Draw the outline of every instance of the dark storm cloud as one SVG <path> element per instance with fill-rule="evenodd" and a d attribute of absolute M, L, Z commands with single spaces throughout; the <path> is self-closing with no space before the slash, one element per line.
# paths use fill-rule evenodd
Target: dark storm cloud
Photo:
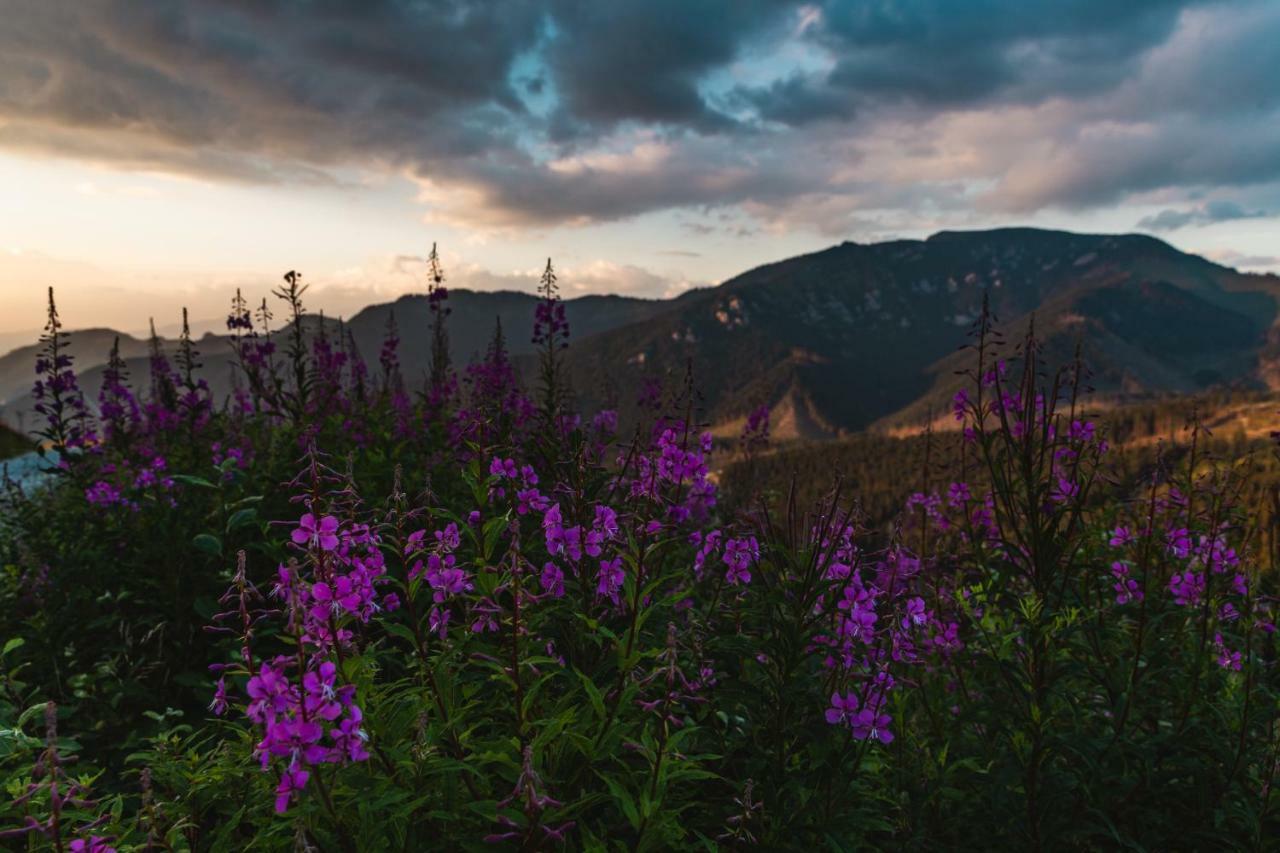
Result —
<path fill-rule="evenodd" d="M 995 96 L 1031 98 L 1109 88 L 1131 73 L 1133 60 L 1170 36 L 1182 11 L 1196 4 L 1185 0 L 1054 0 L 1050 3 L 1021 0 L 972 0 L 962 4 L 941 0 L 911 3 L 830 4 L 825 34 L 841 57 L 830 78 L 833 86 L 878 96 L 901 97 L 936 104 L 966 104 Z"/>
<path fill-rule="evenodd" d="M 602 3 L 597 0 L 573 0 L 555 5 L 554 20 L 559 34 L 550 58 L 568 113 L 578 121 L 611 123 L 626 120 L 669 123 L 707 129 L 723 129 L 730 120 L 707 104 L 698 86 L 705 74 L 730 63 L 752 42 L 782 24 L 798 4 L 779 0 L 651 0 L 641 3 Z"/>
<path fill-rule="evenodd" d="M 796 76 L 760 88 L 742 87 L 736 94 L 768 120 L 797 125 L 820 119 L 849 118 L 860 104 L 906 102 L 934 108 L 967 106 L 993 100 L 1031 101 L 1055 95 L 1077 95 L 1110 88 L 1133 72 L 1134 64 L 1146 51 L 1169 38 L 1183 9 L 1197 5 L 1193 0 L 1066 0 L 1050 2 L 1019 0 L 923 0 L 911 3 L 876 2 L 827 2 L 821 24 L 812 31 L 814 43 L 828 50 L 836 61 L 829 73 Z"/>
<path fill-rule="evenodd" d="M 998 181 L 993 203 L 1013 209 L 1100 204 L 1150 189 L 1246 184 L 1276 176 L 1280 162 L 1273 127 L 1280 96 L 1280 14 L 1273 3 L 1194 0 L 913 0 L 826 0 L 661 0 L 609 3 L 587 0 L 203 0 L 177 4 L 168 0 L 0 1 L 0 148 L 241 181 L 339 181 L 344 167 L 403 170 L 424 185 L 424 198 L 441 215 L 477 224 L 518 225 L 608 220 L 677 207 L 756 206 L 803 212 L 808 197 L 820 193 L 824 218 L 839 218 L 842 193 L 865 200 L 867 176 L 846 174 L 889 122 L 926 124 L 964 111 L 997 111 L 1061 103 L 1056 122 L 1033 124 L 1018 144 L 1038 143 L 1058 170 L 1049 178 L 1007 156 L 971 157 L 931 182 Z M 1172 44 L 1202 7 L 1218 41 L 1197 50 L 1194 36 L 1161 76 L 1145 77 L 1148 62 Z M 1115 124 L 1139 123 L 1143 132 L 1111 142 Z M 1232 135 L 1228 145 L 1212 145 L 1215 126 Z M 903 163 L 930 144 L 894 151 Z M 1205 115 L 1225 116 L 1225 124 L 1205 126 Z"/>
<path fill-rule="evenodd" d="M 437 157 L 469 156 L 510 144 L 510 112 L 520 105 L 507 79 L 507 68 L 536 32 L 544 12 L 533 4 L 505 3 L 500 17 L 460 3 L 342 3 L 92 2 L 69 4 L 1 0 L 0 17 L 10 22 L 0 33 L 0 140 L 16 147 L 61 150 L 73 130 L 77 149 L 97 146 L 103 159 L 211 173 L 257 181 L 267 176 L 260 164 L 278 165 L 286 178 L 297 163 L 319 168 L 356 159 L 381 158 L 393 163 L 414 163 Z"/>

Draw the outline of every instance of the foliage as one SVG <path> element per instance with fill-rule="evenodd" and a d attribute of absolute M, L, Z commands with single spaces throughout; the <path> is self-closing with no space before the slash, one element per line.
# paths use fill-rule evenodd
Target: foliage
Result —
<path fill-rule="evenodd" d="M 137 395 L 116 358 L 93 417 L 78 398 L 51 307 L 47 440 L 61 450 L 57 475 L 37 488 L 11 486 L 0 536 L 4 687 L 0 694 L 0 778 L 14 799 L 0 810 L 1 831 L 35 849 L 728 849 L 1260 847 L 1274 830 L 1277 706 L 1270 534 L 1249 511 L 1246 470 L 1215 464 L 1198 429 L 1184 455 L 1166 453 L 1117 480 L 1107 437 L 1079 407 L 1080 365 L 1048 374 L 1033 336 L 1011 349 L 980 318 L 968 387 L 953 402 L 961 431 L 927 439 L 920 462 L 895 473 L 911 490 L 892 524 L 859 497 L 863 482 L 762 491 L 765 476 L 726 478 L 737 494 L 723 503 L 708 466 L 713 441 L 693 423 L 694 388 L 643 389 L 635 432 L 619 437 L 613 411 L 579 416 L 559 360 L 570 335 L 549 262 L 536 327 L 541 382 L 531 396 L 517 382 L 500 325 L 485 356 L 457 373 L 442 354 L 421 395 L 410 394 L 398 363 L 399 329 L 391 319 L 373 377 L 347 334 L 304 336 L 301 276 L 286 275 L 286 350 L 276 352 L 267 303 L 253 311 L 238 293 L 228 321 L 238 365 L 235 395 L 220 406 L 199 376 L 199 352 L 185 333 L 173 364 L 155 347 L 147 395 Z M 768 410 L 752 412 L 741 442 L 748 466 L 767 465 Z M 432 271 L 433 337 L 446 342 L 447 294 L 437 262 Z M 887 453 L 876 476 L 895 477 Z"/>

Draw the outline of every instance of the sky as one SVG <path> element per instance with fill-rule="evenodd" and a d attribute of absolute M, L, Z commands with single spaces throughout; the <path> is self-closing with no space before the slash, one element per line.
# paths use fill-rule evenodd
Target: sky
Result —
<path fill-rule="evenodd" d="M 1094 232 L 1142 231 L 1239 269 L 1280 272 L 1280 4 L 1271 0 L 643 0 L 66 0 L 0 0 L 0 344 L 41 327 L 46 288 L 54 285 L 67 327 L 172 328 L 185 305 L 198 324 L 216 324 L 237 287 L 260 300 L 293 268 L 311 283 L 308 307 L 338 316 L 424 288 L 424 257 L 436 243 L 451 287 L 531 289 L 550 255 L 566 295 L 609 292 L 656 298 L 721 281 L 753 266 L 837 243 L 923 237 L 939 230 L 1028 225 Z"/>

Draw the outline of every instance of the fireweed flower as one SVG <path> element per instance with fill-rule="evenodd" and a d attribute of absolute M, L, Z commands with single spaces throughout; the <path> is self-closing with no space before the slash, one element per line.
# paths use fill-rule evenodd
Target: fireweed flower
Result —
<path fill-rule="evenodd" d="M 595 507 L 595 514 L 592 527 L 586 534 L 585 553 L 591 557 L 599 557 L 602 553 L 604 544 L 617 538 L 619 530 L 616 510 L 602 504 Z"/>
<path fill-rule="evenodd" d="M 338 728 L 329 731 L 334 744 L 335 753 L 343 756 L 347 761 L 356 762 L 367 760 L 370 756 L 364 744 L 368 741 L 368 736 L 361 726 L 362 718 L 362 713 L 359 707 L 352 704 L 347 707 L 348 712 L 347 717 L 339 722 Z"/>
<path fill-rule="evenodd" d="M 342 714 L 342 707 L 338 702 L 334 684 L 336 675 L 336 665 L 330 661 L 325 661 L 315 670 L 307 672 L 303 679 L 303 687 L 305 692 L 304 707 L 309 716 L 318 716 L 330 722 Z"/>
<path fill-rule="evenodd" d="M 473 586 L 465 570 L 451 566 L 434 573 L 428 574 L 428 581 L 433 590 L 433 600 L 438 604 L 443 604 L 451 598 L 473 590 Z"/>
<path fill-rule="evenodd" d="M 597 597 L 610 599 L 616 606 L 619 602 L 619 594 L 625 579 L 625 573 L 622 567 L 622 557 L 618 556 L 610 560 L 601 560 L 597 588 Z"/>
<path fill-rule="evenodd" d="M 116 848 L 110 846 L 107 839 L 101 836 L 93 835 L 86 839 L 75 839 L 70 842 L 68 849 L 73 853 L 116 853 Z"/>
<path fill-rule="evenodd" d="M 407 556 L 422 549 L 427 530 L 423 529 L 412 532 L 407 538 L 404 545 L 403 554 Z"/>
<path fill-rule="evenodd" d="M 1121 548 L 1130 545 L 1134 540 L 1133 534 L 1127 526 L 1119 526 L 1114 529 L 1109 540 L 1109 545 L 1113 548 Z"/>
<path fill-rule="evenodd" d="M 1166 545 L 1170 554 L 1177 559 L 1186 559 L 1190 555 L 1192 544 L 1189 531 L 1185 528 L 1172 528 L 1166 532 Z"/>
<path fill-rule="evenodd" d="M 1230 650 L 1225 644 L 1221 633 L 1215 633 L 1214 642 L 1218 665 L 1223 668 L 1238 671 L 1242 671 L 1242 652 Z"/>
<path fill-rule="evenodd" d="M 1239 558 L 1235 550 L 1228 545 L 1225 534 L 1221 533 L 1213 537 L 1200 536 L 1192 556 L 1195 565 L 1208 567 L 1215 574 L 1220 574 L 1239 565 Z"/>
<path fill-rule="evenodd" d="M 1111 572 L 1116 581 L 1113 585 L 1113 589 L 1116 593 L 1116 603 L 1121 605 L 1142 600 L 1143 594 L 1137 582 L 1129 576 L 1130 570 L 1128 565 L 1122 561 L 1114 561 L 1111 566 Z"/>
<path fill-rule="evenodd" d="M 351 577 L 340 575 L 335 578 L 333 585 L 325 582 L 316 582 L 311 589 L 311 594 L 314 604 L 312 610 L 313 618 L 320 621 L 327 619 L 329 612 L 340 613 L 344 610 L 349 613 L 358 613 L 363 599 L 361 591 Z"/>
<path fill-rule="evenodd" d="M 578 562 L 582 557 L 582 532 L 580 526 L 565 527 L 562 523 L 562 517 L 559 504 L 554 504 L 545 513 L 543 523 L 547 552 L 553 556 L 564 556 L 572 562 Z"/>
<path fill-rule="evenodd" d="M 684 430 L 678 431 L 670 426 L 663 426 L 657 433 L 657 438 L 649 452 L 637 454 L 632 461 L 634 473 L 628 486 L 631 497 L 666 505 L 668 517 L 675 523 L 705 519 L 716 502 L 716 486 L 710 480 L 706 459 L 714 441 L 709 433 L 703 433 L 692 446 Z M 664 501 L 664 488 L 677 495 L 678 499 Z M 620 464 L 628 458 L 624 455 L 619 458 Z"/>
<path fill-rule="evenodd" d="M 356 687 L 339 683 L 338 665 L 327 656 L 353 642 L 353 632 L 346 626 L 351 619 L 365 623 L 378 608 L 375 586 L 386 581 L 383 554 L 378 536 L 366 524 L 351 524 L 341 537 L 337 517 L 306 514 L 291 535 L 294 543 L 310 549 L 302 565 L 279 566 L 274 594 L 288 605 L 290 630 L 297 631 L 298 655 L 263 661 L 245 686 L 249 701 L 244 713 L 262 732 L 254 752 L 265 772 L 276 765 L 280 773 L 275 806 L 282 813 L 307 785 L 314 764 L 361 761 L 367 758 L 362 710 L 355 704 Z"/>
<path fill-rule="evenodd" d="M 726 572 L 726 582 L 730 585 L 749 584 L 751 580 L 750 566 L 759 560 L 759 548 L 755 537 L 749 537 L 745 539 L 731 539 L 726 542 L 722 561 L 728 568 Z"/>
<path fill-rule="evenodd" d="M 85 491 L 86 500 L 89 504 L 104 507 L 125 503 L 125 499 L 120 490 L 110 483 L 105 481 L 98 481 Z"/>
<path fill-rule="evenodd" d="M 259 673 L 249 679 L 246 690 L 251 701 L 246 709 L 246 715 L 255 722 L 265 723 L 287 712 L 296 701 L 296 688 L 285 676 L 280 661 L 262 663 Z"/>
<path fill-rule="evenodd" d="M 694 574 L 697 579 L 701 579 L 707 561 L 719 553 L 723 536 L 722 532 L 714 529 L 703 537 L 699 549 L 694 558 Z"/>
<path fill-rule="evenodd" d="M 606 409 L 600 411 L 593 417 L 592 424 L 593 431 L 606 435 L 613 435 L 617 432 L 618 418 L 616 410 Z"/>
<path fill-rule="evenodd" d="M 585 543 L 583 549 L 587 556 L 592 557 L 598 557 L 602 554 L 605 537 L 601 531 L 593 529 L 587 531 L 585 538 Z"/>
<path fill-rule="evenodd" d="M 906 613 L 902 620 L 901 626 L 905 629 L 922 626 L 928 624 L 932 616 L 923 599 L 915 596 L 907 602 Z"/>
<path fill-rule="evenodd" d="M 328 748 L 321 743 L 324 733 L 323 727 L 317 722 L 295 716 L 288 719 L 278 720 L 268 728 L 267 736 L 261 744 L 271 756 L 289 756 L 295 764 L 301 759 L 309 764 L 325 762 L 330 754 Z"/>
<path fill-rule="evenodd" d="M 877 740 L 886 745 L 894 741 L 894 736 L 888 727 L 891 723 L 891 717 L 871 708 L 864 708 L 851 718 L 850 725 L 854 737 L 860 740 Z"/>
<path fill-rule="evenodd" d="M 543 590 L 556 598 L 564 597 L 564 572 L 553 562 L 547 562 L 542 569 L 540 580 Z"/>
<path fill-rule="evenodd" d="M 310 776 L 310 772 L 293 765 L 284 772 L 276 789 L 275 812 L 282 814 L 286 812 L 293 797 L 305 788 Z"/>
<path fill-rule="evenodd" d="M 1071 422 L 1069 432 L 1070 441 L 1085 443 L 1092 441 L 1096 432 L 1096 425 L 1092 422 L 1084 422 L 1077 420 Z"/>
<path fill-rule="evenodd" d="M 439 547 L 443 551 L 452 551 L 457 549 L 461 543 L 459 529 L 455 523 L 449 523 L 443 531 L 435 531 L 434 536 Z"/>
<path fill-rule="evenodd" d="M 951 621 L 944 625 L 939 622 L 933 623 L 934 632 L 930 638 L 930 644 L 945 657 L 948 657 L 964 647 L 959 637 L 959 628 L 958 623 Z"/>
<path fill-rule="evenodd" d="M 220 716 L 226 712 L 228 708 L 225 679 L 225 677 L 220 677 L 216 683 L 215 692 L 214 697 L 209 706 L 209 710 L 216 715 Z"/>
<path fill-rule="evenodd" d="M 365 737 L 360 725 L 362 713 L 354 703 L 354 687 L 336 685 L 336 666 L 328 660 L 302 674 L 302 690 L 285 674 L 292 661 L 280 658 L 263 664 L 258 674 L 250 679 L 247 690 L 251 700 L 245 714 L 263 728 L 263 736 L 255 751 L 264 770 L 268 769 L 273 759 L 286 758 L 287 764 L 277 789 L 276 811 L 284 811 L 293 797 L 305 787 L 309 774 L 305 767 L 316 764 L 363 760 L 367 756 L 362 747 L 353 749 L 352 738 L 362 743 Z M 326 733 L 330 743 L 325 743 Z"/>
<path fill-rule="evenodd" d="M 1080 486 L 1076 483 L 1064 476 L 1059 476 L 1050 493 L 1050 499 L 1053 503 L 1064 504 L 1070 502 L 1080 495 Z"/>
<path fill-rule="evenodd" d="M 297 527 L 291 534 L 292 541 L 299 546 L 328 551 L 332 551 L 338 547 L 339 540 L 337 534 L 339 523 L 337 518 L 333 516 L 325 516 L 318 521 L 313 513 L 306 513 L 301 518 Z"/>
<path fill-rule="evenodd" d="M 451 554 L 441 555 L 433 552 L 427 556 L 425 564 L 422 560 L 415 561 L 408 574 L 408 579 L 413 580 L 425 573 L 429 579 L 433 576 L 438 576 L 442 571 L 453 567 L 456 562 L 456 557 Z"/>
<path fill-rule="evenodd" d="M 837 624 L 840 635 L 853 639 L 859 639 L 868 644 L 873 641 L 875 626 L 878 619 L 874 605 L 874 592 L 865 588 L 857 575 L 853 575 L 849 584 L 844 587 L 841 600 L 836 605 L 841 612 Z"/>
<path fill-rule="evenodd" d="M 968 484 L 963 482 L 954 482 L 949 485 L 947 501 L 951 508 L 958 508 L 968 503 L 972 498 Z"/>
<path fill-rule="evenodd" d="M 1182 606 L 1198 606 L 1205 589 L 1205 578 L 1204 573 L 1187 572 L 1175 573 L 1170 579 L 1169 588 L 1174 597 L 1175 603 Z"/>
<path fill-rule="evenodd" d="M 516 494 L 517 500 L 517 513 L 522 516 L 527 514 L 531 511 L 542 511 L 548 508 L 549 502 L 536 488 L 519 489 Z"/>
<path fill-rule="evenodd" d="M 844 724 L 848 725 L 857 710 L 859 703 L 855 694 L 851 692 L 842 697 L 838 692 L 831 695 L 831 705 L 825 712 L 825 718 L 828 723 L 834 725 Z"/>
<path fill-rule="evenodd" d="M 514 459 L 503 459 L 496 456 L 491 462 L 489 471 L 491 475 L 499 478 L 514 479 L 518 476 L 517 467 Z"/>

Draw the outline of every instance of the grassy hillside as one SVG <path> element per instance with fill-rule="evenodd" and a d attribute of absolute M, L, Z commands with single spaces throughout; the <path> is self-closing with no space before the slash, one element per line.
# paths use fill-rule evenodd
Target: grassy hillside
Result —
<path fill-rule="evenodd" d="M 970 364 L 969 355 L 960 352 L 985 301 L 1009 342 L 1020 341 L 1033 322 L 1049 363 L 1069 363 L 1080 342 L 1097 392 L 1119 398 L 1164 393 L 1199 393 L 1224 384 L 1256 389 L 1271 387 L 1279 344 L 1273 343 L 1280 278 L 1237 273 L 1149 237 L 1093 235 L 1016 228 L 976 232 L 942 232 L 924 240 L 906 240 L 867 245 L 849 243 L 751 270 L 715 288 L 676 299 L 667 312 L 583 341 L 569 354 L 575 388 L 591 403 L 605 403 L 610 389 L 635 388 L 647 379 L 682 375 L 691 364 L 709 422 L 723 428 L 763 403 L 772 407 L 779 437 L 811 440 L 838 437 L 874 426 L 885 429 L 916 426 L 946 403 L 961 381 L 954 373 Z"/>
<path fill-rule="evenodd" d="M 763 498 L 775 502 L 786 500 L 794 489 L 795 499 L 802 508 L 818 503 L 839 479 L 843 494 L 856 498 L 870 523 L 880 526 L 895 518 L 913 492 L 945 491 L 951 481 L 974 481 L 974 461 L 963 456 L 959 434 L 948 428 L 929 433 L 900 434 L 862 433 L 836 441 L 784 444 L 757 458 L 730 462 L 720 471 L 720 481 L 729 501 L 738 505 Z M 1271 434 L 1280 430 L 1280 397 L 1261 392 L 1225 392 L 1147 401 L 1096 412 L 1102 429 L 1112 446 L 1105 468 L 1111 480 L 1134 487 L 1147 480 L 1155 465 L 1175 466 L 1188 458 L 1193 418 L 1202 426 L 1197 458 L 1229 460 L 1253 473 L 1247 502 L 1264 522 L 1273 513 L 1272 492 L 1280 483 L 1280 463 Z M 953 427 L 949 415 L 938 420 L 938 426 Z"/>

